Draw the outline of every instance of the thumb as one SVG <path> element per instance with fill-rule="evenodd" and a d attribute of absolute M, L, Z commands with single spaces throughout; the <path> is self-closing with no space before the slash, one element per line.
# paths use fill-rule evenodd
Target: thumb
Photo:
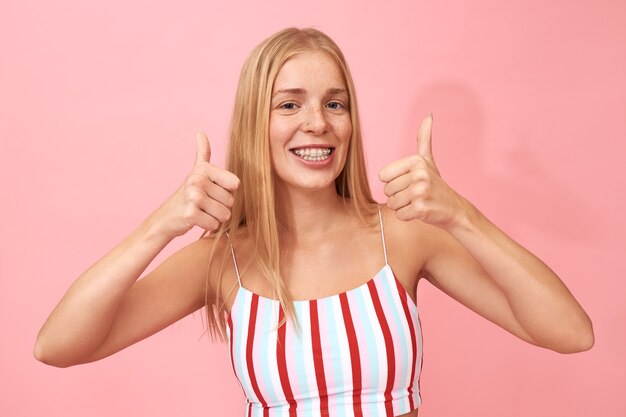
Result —
<path fill-rule="evenodd" d="M 195 163 L 197 164 L 203 162 L 209 162 L 211 157 L 211 150 L 209 141 L 206 135 L 201 131 L 196 131 L 196 159 Z"/>
<path fill-rule="evenodd" d="M 432 113 L 429 113 L 422 121 L 419 127 L 418 131 L 417 146 L 418 154 L 426 159 L 433 161 L 432 148 L 432 122 L 433 120 Z"/>

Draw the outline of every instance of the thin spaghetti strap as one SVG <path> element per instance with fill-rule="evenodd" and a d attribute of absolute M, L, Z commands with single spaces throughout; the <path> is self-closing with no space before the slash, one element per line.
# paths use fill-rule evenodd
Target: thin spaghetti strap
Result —
<path fill-rule="evenodd" d="M 380 206 L 378 206 L 379 221 L 380 225 L 381 236 L 383 247 L 385 263 L 387 265 L 388 263 L 386 247 L 384 235 L 384 231 L 383 227 L 382 216 L 380 208 Z"/>
<path fill-rule="evenodd" d="M 228 238 L 228 240 L 230 247 L 233 260 L 233 262 L 239 286 L 242 287 L 238 267 L 236 260 L 234 249 L 231 242 L 229 233 L 227 232 L 225 232 Z"/>

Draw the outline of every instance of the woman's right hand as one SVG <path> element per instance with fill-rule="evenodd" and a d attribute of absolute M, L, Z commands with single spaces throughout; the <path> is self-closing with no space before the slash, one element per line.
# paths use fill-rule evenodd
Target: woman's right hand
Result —
<path fill-rule="evenodd" d="M 185 234 L 196 225 L 210 232 L 216 230 L 222 222 L 227 221 L 231 215 L 231 210 L 234 200 L 234 192 L 239 187 L 240 179 L 232 173 L 210 163 L 211 151 L 207 136 L 200 130 L 196 134 L 196 160 L 191 172 L 175 192 L 156 210 L 151 215 L 151 222 L 162 233 L 172 238 Z"/>
<path fill-rule="evenodd" d="M 39 361 L 55 366 L 65 367 L 97 360 L 110 355 L 164 328 L 203 306 L 205 302 L 208 264 L 206 254 L 212 243 L 200 238 L 176 252 L 143 278 L 138 279 L 151 262 L 174 237 L 184 234 L 196 225 L 210 231 L 217 229 L 220 223 L 229 219 L 234 199 L 233 192 L 238 188 L 240 181 L 234 174 L 210 164 L 210 146 L 205 133 L 196 132 L 197 154 L 193 169 L 180 187 L 133 232 L 78 277 L 53 310 L 38 334 L 33 353 Z"/>

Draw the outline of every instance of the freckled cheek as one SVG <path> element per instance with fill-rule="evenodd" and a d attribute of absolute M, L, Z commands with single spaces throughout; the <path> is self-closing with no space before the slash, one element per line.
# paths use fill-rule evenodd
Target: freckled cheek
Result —
<path fill-rule="evenodd" d="M 286 152 L 285 146 L 291 137 L 289 133 L 288 129 L 278 126 L 274 126 L 270 125 L 269 134 L 270 153 L 274 154 L 278 154 L 282 152 Z"/>
<path fill-rule="evenodd" d="M 347 146 L 350 140 L 352 133 L 352 127 L 351 123 L 346 123 L 336 127 L 337 136 L 341 138 L 343 143 Z"/>
<path fill-rule="evenodd" d="M 352 126 L 350 125 L 349 124 L 346 128 L 345 134 L 345 138 L 346 142 L 350 142 L 349 141 L 352 134 Z"/>
<path fill-rule="evenodd" d="M 342 146 L 340 154 L 337 155 L 338 158 L 335 159 L 336 163 L 339 163 L 343 170 L 343 166 L 345 165 L 352 133 L 352 127 L 351 123 L 346 123 L 340 126 L 342 127 L 337 126 L 336 129 L 337 137 L 341 139 Z"/>

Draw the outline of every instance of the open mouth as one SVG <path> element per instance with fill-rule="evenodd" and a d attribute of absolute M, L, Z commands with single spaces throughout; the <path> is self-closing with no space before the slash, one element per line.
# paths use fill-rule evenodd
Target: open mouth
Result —
<path fill-rule="evenodd" d="M 317 147 L 315 148 L 303 148 L 291 149 L 290 151 L 302 159 L 306 161 L 322 161 L 328 159 L 335 149 L 334 147 L 322 148 Z"/>

